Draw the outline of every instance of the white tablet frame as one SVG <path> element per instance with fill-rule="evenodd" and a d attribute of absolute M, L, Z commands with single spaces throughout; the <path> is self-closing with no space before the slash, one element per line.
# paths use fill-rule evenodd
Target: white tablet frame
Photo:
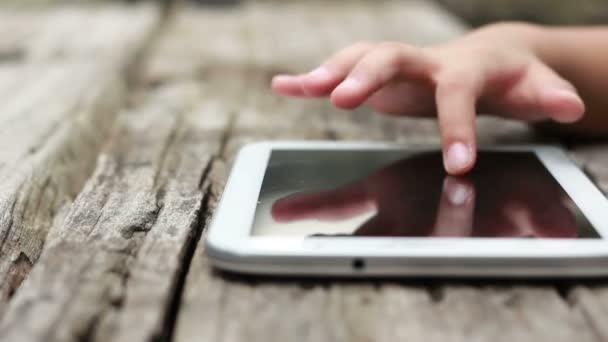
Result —
<path fill-rule="evenodd" d="M 367 150 L 400 149 L 415 151 L 432 151 L 439 147 L 420 148 L 391 143 L 361 142 L 276 141 L 248 144 L 239 152 L 206 237 L 206 252 L 214 266 L 232 271 L 278 275 L 343 275 L 352 276 L 373 275 L 388 276 L 411 275 L 436 276 L 593 276 L 608 275 L 608 212 L 608 201 L 600 191 L 560 148 L 549 146 L 531 145 L 484 147 L 483 151 L 527 151 L 535 153 L 596 229 L 601 239 L 442 238 L 332 237 L 275 237 L 250 235 L 259 193 L 270 155 L 273 150 Z"/>

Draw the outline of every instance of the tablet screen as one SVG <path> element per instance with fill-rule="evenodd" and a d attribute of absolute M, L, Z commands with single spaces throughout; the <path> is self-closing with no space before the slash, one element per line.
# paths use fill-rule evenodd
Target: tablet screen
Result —
<path fill-rule="evenodd" d="M 252 232 L 256 236 L 320 236 L 443 237 L 600 238 L 597 232 L 568 195 L 533 152 L 479 152 L 477 164 L 469 174 L 461 177 L 450 176 L 445 173 L 440 152 L 415 152 L 399 150 L 274 150 L 271 154 L 260 192 Z"/>

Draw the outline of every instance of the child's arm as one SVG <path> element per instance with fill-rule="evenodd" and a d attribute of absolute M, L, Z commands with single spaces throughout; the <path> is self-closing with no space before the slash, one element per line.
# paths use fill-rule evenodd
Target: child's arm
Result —
<path fill-rule="evenodd" d="M 590 27 L 588 28 L 556 28 L 538 29 L 537 48 L 539 57 L 575 86 L 586 105 L 586 114 L 582 119 L 570 125 L 559 125 L 551 124 L 547 126 L 559 132 L 570 133 L 594 137 L 608 136 L 608 27 Z"/>
<path fill-rule="evenodd" d="M 580 119 L 585 111 L 581 95 L 588 107 L 587 118 L 569 126 L 573 131 L 591 134 L 602 134 L 608 132 L 608 70 L 608 28 L 549 28 L 517 23 L 505 23 L 484 27 L 461 38 L 445 44 L 422 48 L 400 43 L 357 43 L 340 51 L 310 73 L 299 75 L 281 75 L 273 78 L 273 89 L 280 94 L 294 96 L 329 96 L 335 106 L 347 109 L 366 103 L 377 111 L 393 114 L 413 116 L 438 115 L 446 170 L 452 174 L 465 173 L 474 165 L 476 154 L 475 127 L 475 112 L 484 112 L 534 122 L 550 119 L 560 123 L 572 123 Z"/>

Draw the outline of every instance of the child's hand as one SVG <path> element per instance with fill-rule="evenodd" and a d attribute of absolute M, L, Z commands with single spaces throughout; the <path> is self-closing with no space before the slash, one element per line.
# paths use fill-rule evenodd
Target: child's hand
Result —
<path fill-rule="evenodd" d="M 445 168 L 451 174 L 464 174 L 474 166 L 476 155 L 475 120 L 476 111 L 480 111 L 531 122 L 550 119 L 560 122 L 572 122 L 581 118 L 585 110 L 584 104 L 574 87 L 543 62 L 540 52 L 533 43 L 537 28 L 518 24 L 503 24 L 483 28 L 457 40 L 445 44 L 423 48 L 395 42 L 375 43 L 357 43 L 338 52 L 310 73 L 298 75 L 278 75 L 273 79 L 272 87 L 278 94 L 291 96 L 314 97 L 328 96 L 336 107 L 350 109 L 365 103 L 377 111 L 390 114 L 413 116 L 428 116 L 437 114 L 441 133 Z"/>

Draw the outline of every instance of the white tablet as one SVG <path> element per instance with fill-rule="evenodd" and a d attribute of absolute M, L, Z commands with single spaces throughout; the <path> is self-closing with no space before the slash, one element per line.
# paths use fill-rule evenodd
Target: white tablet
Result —
<path fill-rule="evenodd" d="M 392 143 L 306 142 L 263 142 L 246 146 L 239 153 L 206 237 L 206 252 L 212 264 L 220 269 L 245 273 L 277 275 L 354 276 L 574 277 L 608 276 L 608 201 L 589 179 L 559 148 L 544 146 L 493 147 L 480 149 L 477 163 L 471 173 L 461 177 L 448 176 L 443 169 L 441 153 L 437 148 L 414 148 Z"/>

